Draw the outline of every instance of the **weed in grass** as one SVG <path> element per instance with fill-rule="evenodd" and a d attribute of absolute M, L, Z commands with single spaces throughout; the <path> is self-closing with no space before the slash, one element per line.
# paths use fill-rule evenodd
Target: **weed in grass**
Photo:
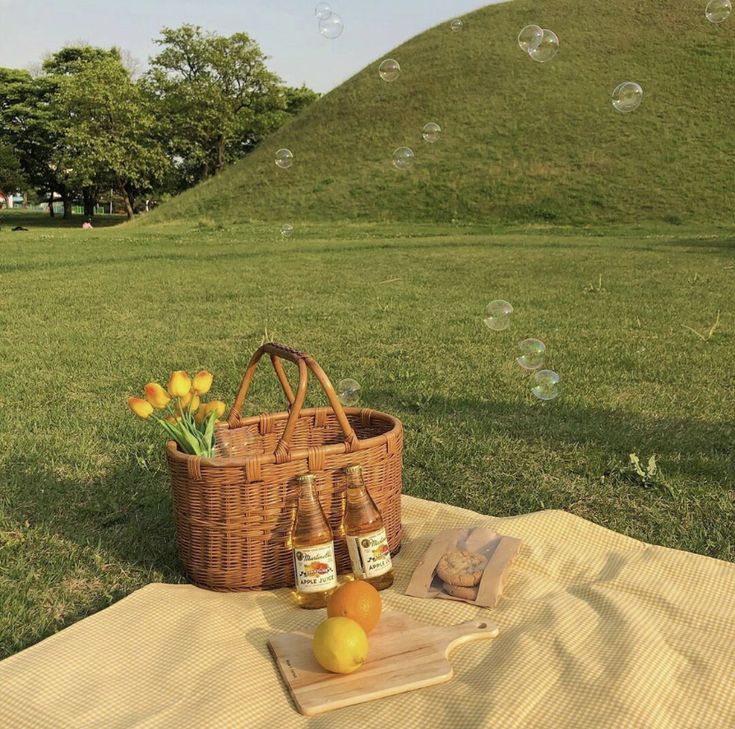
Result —
<path fill-rule="evenodd" d="M 682 324 L 681 326 L 696 335 L 701 341 L 707 342 L 712 339 L 715 333 L 720 327 L 720 312 L 718 311 L 714 322 L 708 329 L 703 332 L 700 332 L 686 325 Z"/>
<path fill-rule="evenodd" d="M 597 284 L 593 283 L 589 283 L 585 289 L 584 288 L 585 293 L 592 294 L 599 294 L 606 293 L 606 289 L 602 286 L 602 274 L 600 274 L 598 278 Z"/>

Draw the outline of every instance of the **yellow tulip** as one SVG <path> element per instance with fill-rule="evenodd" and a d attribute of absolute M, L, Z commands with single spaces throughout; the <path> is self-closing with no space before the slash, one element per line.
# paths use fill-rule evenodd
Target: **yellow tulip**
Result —
<path fill-rule="evenodd" d="M 167 393 L 161 385 L 157 383 L 148 383 L 144 389 L 147 401 L 156 409 L 164 409 L 170 401 L 170 398 Z"/>
<path fill-rule="evenodd" d="M 209 403 L 202 403 L 194 416 L 194 419 L 197 424 L 201 424 L 207 417 L 210 411 Z"/>
<path fill-rule="evenodd" d="M 200 406 L 200 400 L 199 396 L 190 392 L 183 397 L 178 399 L 175 408 L 176 413 L 181 418 L 183 413 L 190 410 L 192 413 L 196 413 Z"/>
<path fill-rule="evenodd" d="M 203 395 L 208 393 L 211 388 L 213 380 L 213 375 L 205 370 L 203 370 L 194 375 L 192 387 L 198 394 Z"/>
<path fill-rule="evenodd" d="M 179 419 L 171 415 L 165 418 L 166 422 L 167 422 L 172 425 L 176 426 L 178 424 L 179 420 Z"/>
<path fill-rule="evenodd" d="M 191 380 L 188 374 L 184 371 L 174 371 L 171 376 L 168 383 L 168 392 L 171 397 L 175 397 L 182 398 L 190 393 L 191 385 Z"/>
<path fill-rule="evenodd" d="M 221 418 L 224 414 L 226 409 L 225 403 L 219 400 L 212 400 L 208 405 L 209 412 L 216 412 L 217 418 Z"/>
<path fill-rule="evenodd" d="M 187 393 L 183 396 L 178 399 L 182 407 L 187 408 L 191 406 L 192 413 L 198 409 L 201 402 L 199 395 L 192 389 Z"/>
<path fill-rule="evenodd" d="M 128 397 L 128 405 L 138 418 L 145 420 L 149 418 L 152 414 L 154 409 L 152 405 L 145 399 L 133 397 Z"/>

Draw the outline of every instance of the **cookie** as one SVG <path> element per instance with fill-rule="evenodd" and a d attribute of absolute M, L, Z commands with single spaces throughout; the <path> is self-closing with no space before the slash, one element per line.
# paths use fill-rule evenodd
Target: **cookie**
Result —
<path fill-rule="evenodd" d="M 448 584 L 449 583 L 443 583 L 443 588 L 446 593 L 455 597 L 474 601 L 477 599 L 479 587 L 476 586 L 472 587 L 466 587 Z"/>
<path fill-rule="evenodd" d="M 436 572 L 442 581 L 451 585 L 465 587 L 473 587 L 480 582 L 487 560 L 485 556 L 466 550 L 453 549 L 444 554 L 437 565 Z"/>

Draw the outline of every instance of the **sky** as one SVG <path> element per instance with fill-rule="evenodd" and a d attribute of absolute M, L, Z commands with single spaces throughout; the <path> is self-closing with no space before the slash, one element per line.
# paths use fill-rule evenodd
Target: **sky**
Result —
<path fill-rule="evenodd" d="M 124 0 L 24 0 L 0 0 L 0 66 L 22 68 L 37 66 L 44 55 L 68 43 L 82 40 L 103 47 L 117 46 L 130 52 L 143 66 L 156 48 L 153 41 L 162 27 L 192 23 L 222 34 L 244 31 L 257 41 L 270 60 L 269 67 L 291 86 L 304 84 L 319 92 L 328 91 L 397 45 L 426 29 L 488 4 L 493 0 L 329 0 L 330 7 L 344 20 L 344 33 L 334 41 L 320 36 L 314 10 L 317 0 Z"/>

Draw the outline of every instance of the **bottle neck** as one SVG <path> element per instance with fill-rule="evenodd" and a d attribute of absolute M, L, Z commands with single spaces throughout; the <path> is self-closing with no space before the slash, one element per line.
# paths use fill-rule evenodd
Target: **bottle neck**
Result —
<path fill-rule="evenodd" d="M 319 503 L 314 482 L 310 481 L 301 483 L 299 492 L 298 499 L 300 505 L 307 505 L 314 502 Z"/>

